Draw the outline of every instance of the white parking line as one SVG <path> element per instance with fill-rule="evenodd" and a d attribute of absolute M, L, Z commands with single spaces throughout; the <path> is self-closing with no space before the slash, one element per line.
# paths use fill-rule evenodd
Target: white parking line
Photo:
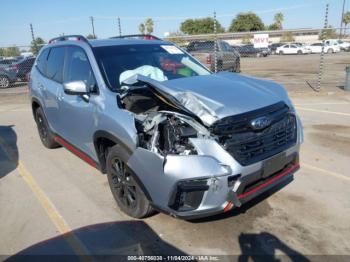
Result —
<path fill-rule="evenodd" d="M 350 116 L 350 113 L 336 112 L 334 111 L 322 110 L 307 108 L 296 106 L 295 108 L 299 110 L 306 111 L 321 113 L 325 113 L 338 115 L 345 116 Z"/>
<path fill-rule="evenodd" d="M 321 105 L 350 105 L 350 102 L 339 102 L 341 103 L 337 102 L 325 102 L 321 103 L 305 103 L 297 104 L 296 102 L 295 106 L 306 106 Z"/>
<path fill-rule="evenodd" d="M 348 177 L 344 175 L 331 171 L 319 168 L 320 167 L 315 167 L 315 166 L 304 163 L 303 164 L 302 162 L 301 167 L 305 167 L 312 170 L 320 172 L 322 174 L 332 176 L 341 179 L 345 180 L 350 181 L 350 177 Z"/>

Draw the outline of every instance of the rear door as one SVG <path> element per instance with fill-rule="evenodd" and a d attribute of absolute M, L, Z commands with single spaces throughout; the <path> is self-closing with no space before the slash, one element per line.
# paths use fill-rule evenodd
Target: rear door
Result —
<path fill-rule="evenodd" d="M 66 83 L 77 81 L 84 81 L 90 89 L 90 95 L 69 95 L 65 93 L 63 88 L 60 88 L 58 95 L 59 113 L 61 117 L 61 126 L 62 130 L 61 134 L 64 139 L 90 156 L 94 156 L 93 145 L 93 141 L 94 121 L 97 121 L 96 114 L 96 99 L 98 96 L 98 92 L 95 77 L 88 58 L 85 52 L 81 47 L 75 46 L 68 46 L 67 48 L 65 64 L 63 78 L 63 82 Z"/>
<path fill-rule="evenodd" d="M 45 77 L 41 77 L 39 81 L 38 86 L 41 92 L 44 105 L 45 114 L 51 128 L 54 132 L 59 133 L 60 131 L 60 118 L 58 112 L 57 90 L 62 89 L 62 82 L 63 70 L 65 51 L 65 47 L 54 47 L 50 49 L 47 59 L 46 65 L 45 72 L 43 72 Z"/>

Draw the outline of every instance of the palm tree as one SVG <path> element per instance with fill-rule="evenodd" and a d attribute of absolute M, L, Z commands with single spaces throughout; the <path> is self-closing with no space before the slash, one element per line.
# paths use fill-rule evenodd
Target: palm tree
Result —
<path fill-rule="evenodd" d="M 346 35 L 346 32 L 347 28 L 346 28 L 349 23 L 350 25 L 350 11 L 348 11 L 344 13 L 343 16 L 343 20 L 342 20 L 345 26 L 344 31 L 344 35 Z"/>
<path fill-rule="evenodd" d="M 145 27 L 144 23 L 141 23 L 139 26 L 139 30 L 141 34 L 145 34 Z"/>
<path fill-rule="evenodd" d="M 284 17 L 283 13 L 279 12 L 280 13 L 275 14 L 274 18 L 274 22 L 276 26 L 277 30 L 281 30 L 282 28 L 282 23 L 284 19 Z"/>
<path fill-rule="evenodd" d="M 148 34 L 151 34 L 153 32 L 153 28 L 154 24 L 152 19 L 150 18 L 148 18 L 145 23 L 146 29 Z"/>

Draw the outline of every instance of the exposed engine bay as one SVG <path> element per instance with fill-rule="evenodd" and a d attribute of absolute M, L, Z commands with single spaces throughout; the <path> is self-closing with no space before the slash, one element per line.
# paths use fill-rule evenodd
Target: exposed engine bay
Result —
<path fill-rule="evenodd" d="M 140 87 L 127 89 L 121 97 L 122 106 L 127 110 L 135 114 L 135 123 L 139 138 L 139 146 L 164 156 L 169 154 L 184 155 L 192 155 L 197 153 L 194 147 L 189 140 L 191 138 L 209 138 L 210 134 L 205 127 L 174 103 L 159 93 L 154 89 L 148 86 L 142 86 Z"/>

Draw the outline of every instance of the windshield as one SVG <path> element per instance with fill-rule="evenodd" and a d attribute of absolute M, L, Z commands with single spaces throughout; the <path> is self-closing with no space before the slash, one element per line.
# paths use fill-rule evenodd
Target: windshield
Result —
<path fill-rule="evenodd" d="M 163 81 L 186 77 L 205 75 L 211 74 L 208 70 L 190 56 L 175 46 L 167 44 L 159 45 L 148 44 L 146 45 L 129 45 L 117 46 L 95 47 L 94 52 L 97 61 L 101 71 L 104 76 L 106 82 L 112 91 L 118 91 L 123 81 L 136 74 L 140 74 L 151 78 L 158 81 Z"/>

